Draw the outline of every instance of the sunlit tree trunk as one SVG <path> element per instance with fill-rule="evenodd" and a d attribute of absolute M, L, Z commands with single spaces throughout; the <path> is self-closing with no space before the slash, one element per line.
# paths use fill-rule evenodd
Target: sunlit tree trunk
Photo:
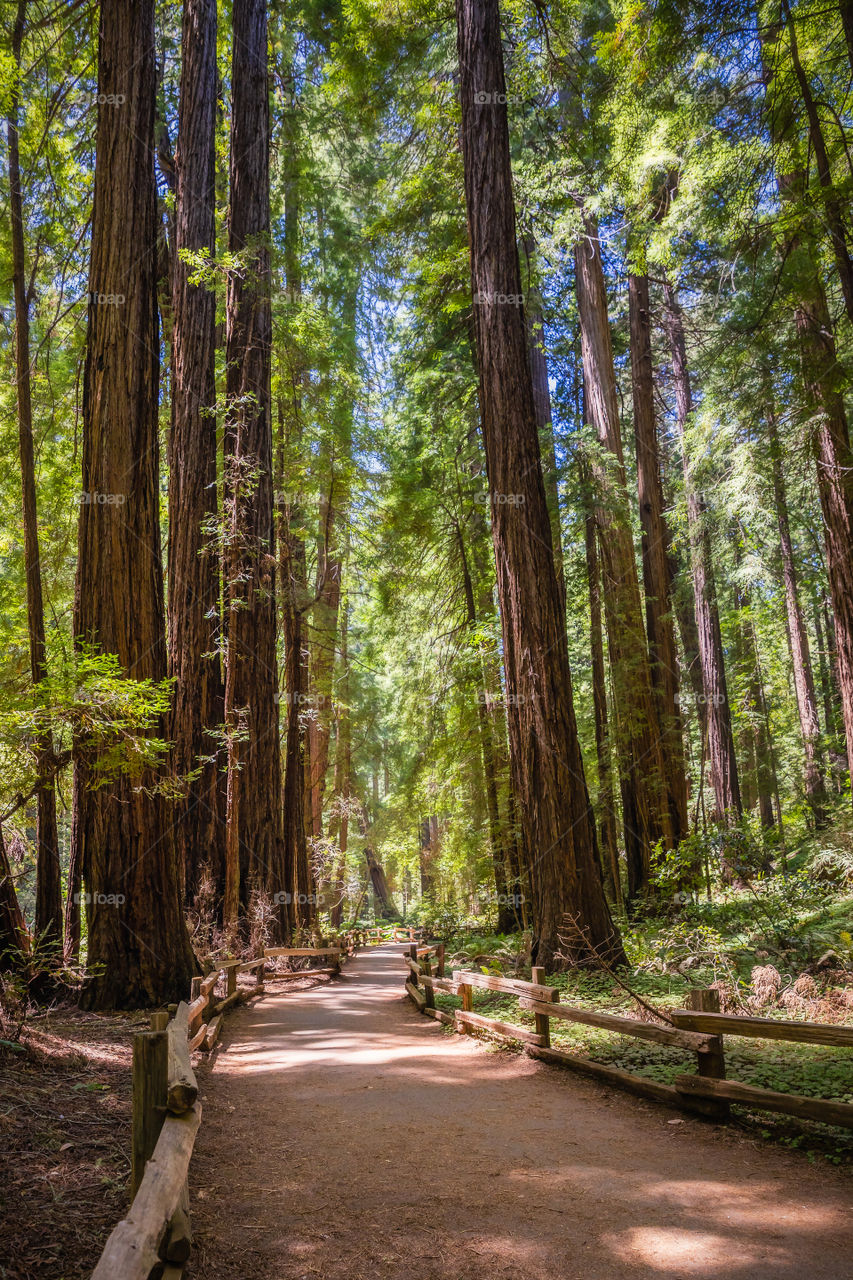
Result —
<path fill-rule="evenodd" d="M 773 402 L 769 399 L 765 415 L 770 449 L 774 496 L 786 606 L 787 631 L 792 662 L 795 690 L 805 757 L 805 784 L 806 796 L 816 822 L 819 826 L 825 819 L 826 794 L 823 772 L 821 736 L 817 700 L 806 621 L 800 600 L 799 588 L 791 535 L 786 490 L 782 466 L 782 457 Z"/>
<path fill-rule="evenodd" d="M 601 557 L 602 590 L 613 693 L 613 731 L 623 804 L 623 825 L 628 877 L 628 902 L 633 901 L 648 888 L 652 848 L 661 840 L 667 848 L 673 847 L 675 834 L 670 816 L 662 737 L 643 622 L 639 583 L 630 519 L 606 293 L 597 227 L 593 219 L 584 216 L 585 236 L 574 252 L 584 378 L 585 406 L 601 448 L 591 461 L 596 490 L 595 511 Z"/>
<path fill-rule="evenodd" d="M 685 489 L 691 553 L 691 572 L 702 675 L 711 777 L 715 795 L 717 820 L 724 824 L 736 823 L 741 816 L 742 806 L 734 743 L 710 537 L 706 524 L 703 498 L 693 482 L 684 434 L 692 412 L 692 393 L 687 362 L 682 313 L 675 290 L 669 283 L 664 288 L 666 308 L 665 324 L 670 344 L 676 403 L 676 421 L 682 444 Z"/>
<path fill-rule="evenodd" d="M 606 883 L 617 907 L 623 907 L 623 894 L 619 859 L 609 731 L 602 621 L 601 589 L 595 517 L 591 504 L 585 519 L 585 550 L 590 609 L 590 642 L 592 686 L 598 778 L 598 816 L 600 845 Z"/>
<path fill-rule="evenodd" d="M 597 853 L 594 820 L 585 781 L 572 700 L 565 627 L 543 480 L 523 308 L 498 302 L 500 296 L 521 296 L 498 0 L 456 0 L 462 118 L 462 145 L 480 386 L 480 409 L 490 491 L 501 499 L 492 503 L 492 520 L 509 705 L 510 750 L 515 790 L 521 809 L 526 868 L 530 876 L 535 931 L 533 953 L 536 963 L 552 967 L 562 954 L 574 964 L 600 952 L 619 962 L 624 955 L 605 899 Z"/>
<path fill-rule="evenodd" d="M 652 679 L 662 737 L 666 786 L 673 839 L 676 843 L 688 833 L 686 774 L 679 699 L 679 677 L 667 555 L 670 540 L 665 518 L 654 394 L 648 276 L 631 273 L 628 277 L 631 368 L 640 518 L 642 529 L 642 557 L 647 629 Z"/>

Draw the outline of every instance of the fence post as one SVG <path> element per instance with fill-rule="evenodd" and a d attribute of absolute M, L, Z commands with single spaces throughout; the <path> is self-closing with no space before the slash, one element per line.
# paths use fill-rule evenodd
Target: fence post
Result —
<path fill-rule="evenodd" d="M 153 1153 L 165 1116 L 168 1085 L 168 1031 L 159 1028 L 134 1035 L 132 1069 L 132 1139 L 131 1162 L 131 1200 L 135 1196 L 143 1177 L 146 1163 Z M 158 1023 L 164 1018 L 168 1021 L 168 1014 L 155 1015 L 151 1018 Z"/>
<path fill-rule="evenodd" d="M 473 1012 L 473 989 L 471 984 L 459 984 L 459 993 L 462 1003 L 462 1010 L 468 1012 Z"/>
<path fill-rule="evenodd" d="M 443 978 L 445 975 L 445 942 L 440 942 L 436 948 L 436 976 Z"/>
<path fill-rule="evenodd" d="M 721 1036 L 713 1036 L 709 1050 L 697 1054 L 697 1072 L 700 1076 L 721 1080 L 726 1078 L 723 1040 Z M 697 1012 L 720 1013 L 720 996 L 718 990 L 710 988 L 693 989 L 688 992 L 688 1007 Z M 728 1100 L 720 1099 L 694 1099 L 702 1113 L 710 1118 L 724 1120 L 730 1117 L 730 1104 Z"/>
<path fill-rule="evenodd" d="M 537 1035 L 542 1036 L 543 1047 L 550 1047 L 550 1019 L 548 1015 L 535 1013 L 535 1028 Z M 531 981 L 544 986 L 546 975 L 545 968 L 541 966 L 533 966 L 531 970 Z"/>
<path fill-rule="evenodd" d="M 256 989 L 258 993 L 263 993 L 264 989 L 265 961 L 262 957 L 256 970 Z"/>
<path fill-rule="evenodd" d="M 237 993 L 237 968 L 233 965 L 227 969 L 227 983 L 226 996 L 229 997 Z"/>

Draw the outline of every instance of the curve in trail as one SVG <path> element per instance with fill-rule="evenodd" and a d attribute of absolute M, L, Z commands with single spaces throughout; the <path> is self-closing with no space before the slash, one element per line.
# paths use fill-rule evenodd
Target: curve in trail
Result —
<path fill-rule="evenodd" d="M 515 1054 L 499 1053 L 468 1037 L 447 1036 L 438 1024 L 419 1016 L 404 995 L 400 947 L 362 951 L 339 979 L 321 988 L 270 996 L 234 1014 L 215 1064 L 200 1078 L 205 1114 L 192 1169 L 192 1214 L 199 1248 L 191 1274 L 208 1280 L 575 1280 L 730 1278 L 734 1280 L 837 1280 L 852 1274 L 849 1231 L 850 1185 L 845 1175 L 691 1118 L 675 1119 L 673 1113 Z"/>

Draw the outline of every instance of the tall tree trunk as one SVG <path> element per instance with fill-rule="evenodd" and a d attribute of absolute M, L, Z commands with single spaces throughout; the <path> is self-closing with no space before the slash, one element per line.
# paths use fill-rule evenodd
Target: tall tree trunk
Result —
<path fill-rule="evenodd" d="M 269 239 L 269 101 L 267 75 L 267 8 L 265 0 L 245 0 L 233 10 L 233 37 L 229 252 L 241 258 L 242 268 L 229 273 L 227 306 L 225 468 L 228 520 L 227 643 L 225 719 L 229 737 L 225 920 L 229 928 L 236 926 L 240 901 L 247 901 L 250 888 L 259 887 L 277 896 L 279 932 L 288 929 L 281 810 L 275 591 L 275 542 L 273 516 L 270 386 L 271 335 Z"/>
<path fill-rule="evenodd" d="M 349 698 L 348 621 L 348 604 L 345 596 L 341 601 L 340 644 L 340 668 L 339 691 L 336 700 L 336 712 L 337 728 L 334 783 L 335 796 L 329 826 L 329 838 L 337 843 L 339 851 L 333 878 L 333 903 L 331 911 L 331 923 L 334 928 L 340 928 L 343 917 L 343 898 L 345 886 L 346 858 L 348 845 L 349 811 L 351 788 L 351 732 Z"/>
<path fill-rule="evenodd" d="M 30 371 L 29 304 L 26 270 L 18 129 L 19 85 L 17 79 L 9 99 L 7 126 L 11 228 L 16 340 L 16 377 L 29 641 L 32 682 L 37 686 L 47 675 L 45 631 L 38 526 Z M 36 743 L 36 767 L 43 782 L 37 792 L 37 837 L 35 937 L 41 943 L 62 945 L 63 917 L 59 844 L 54 785 L 48 778 L 54 751 L 53 734 L 45 733 Z M 26 0 L 19 0 L 10 51 L 16 68 L 19 73 L 26 14 Z"/>
<path fill-rule="evenodd" d="M 507 877 L 507 859 L 504 847 L 504 829 L 500 819 L 494 745 L 488 704 L 489 694 L 486 686 L 485 673 L 481 662 L 482 681 L 477 689 L 477 715 L 483 776 L 497 907 L 497 928 L 499 933 L 511 933 L 517 926 L 515 903 L 511 902 Z M 462 525 L 457 522 L 456 527 L 468 627 L 473 632 L 477 625 L 477 612 L 473 585 L 463 533 Z"/>
<path fill-rule="evenodd" d="M 757 799 L 760 824 L 764 830 L 774 827 L 773 797 L 777 788 L 773 748 L 755 631 L 751 613 L 750 593 L 742 580 L 736 580 L 735 589 L 737 652 L 744 695 L 742 704 L 746 723 L 745 728 L 754 780 L 753 795 L 746 807 L 750 809 Z M 732 531 L 736 569 L 740 571 L 742 556 L 739 530 Z"/>
<path fill-rule="evenodd" d="M 833 183 L 830 164 L 819 116 L 811 87 L 800 58 L 795 26 L 788 0 L 781 0 L 781 7 L 786 20 L 792 66 L 807 116 L 809 145 L 815 157 L 820 185 L 823 190 L 826 222 L 848 319 L 853 320 L 853 262 L 850 255 L 841 201 Z"/>
<path fill-rule="evenodd" d="M 806 797 L 817 825 L 821 825 L 826 819 L 826 795 L 823 772 L 821 737 L 817 700 L 806 621 L 801 603 L 791 535 L 781 450 L 771 388 L 767 388 L 766 420 L 771 457 L 773 488 L 785 595 L 787 629 L 805 760 L 805 783 Z"/>
<path fill-rule="evenodd" d="M 543 476 L 553 541 L 555 567 L 564 610 L 566 606 L 566 591 L 558 480 L 558 472 L 551 405 L 547 357 L 544 344 L 544 329 L 541 298 L 537 289 L 530 287 L 527 292 L 527 306 L 526 313 L 529 356 L 536 418 L 543 461 Z"/>
<path fill-rule="evenodd" d="M 220 893 L 224 884 L 225 854 L 224 802 L 214 734 L 224 717 L 224 695 L 220 656 L 220 596 L 219 569 L 212 531 L 217 512 L 217 450 L 215 408 L 216 299 L 212 288 L 190 284 L 183 252 L 215 253 L 216 0 L 184 0 L 180 108 L 176 168 L 175 247 L 172 282 L 172 415 L 169 447 L 168 670 L 175 683 L 171 730 L 173 771 L 183 777 L 200 768 L 200 776 L 189 784 L 186 798 L 177 804 L 175 833 L 179 868 L 189 900 L 197 889 L 202 867 L 206 864 Z"/>
<path fill-rule="evenodd" d="M 623 803 L 623 821 L 628 877 L 628 902 L 633 901 L 648 888 L 652 848 L 661 840 L 671 849 L 675 836 L 668 806 L 668 783 L 643 621 L 635 553 L 631 528 L 605 285 L 597 228 L 592 218 L 584 217 L 585 236 L 575 251 L 576 286 L 580 324 L 585 400 L 601 449 L 592 466 L 596 489 L 596 522 L 599 530 L 604 603 L 613 690 L 615 741 Z"/>
<path fill-rule="evenodd" d="M 162 680 L 166 671 L 159 519 L 158 384 L 159 344 L 156 287 L 157 212 L 154 162 L 155 41 L 153 0 L 141 0 L 133 5 L 106 5 L 101 8 L 98 67 L 99 102 L 120 100 L 122 106 L 98 106 L 87 342 L 83 400 L 83 461 L 74 629 L 78 642 L 116 655 L 129 680 Z M 151 777 L 125 777 L 93 790 L 91 764 L 78 745 L 75 774 L 75 836 L 87 895 L 88 963 L 96 972 L 82 996 L 89 1008 L 148 1007 L 184 997 L 195 965 L 181 907 L 171 816 Z M 115 305 L 99 303 L 103 294 L 125 300 Z"/>
<path fill-rule="evenodd" d="M 833 607 L 839 681 L 846 737 L 848 770 L 853 778 L 853 465 L 844 397 L 845 383 L 841 370 L 818 257 L 808 225 L 801 217 L 790 222 L 783 248 L 783 259 L 793 274 L 794 314 L 800 357 L 801 375 L 812 424 L 810 430 L 816 465 L 819 494 L 823 516 L 827 569 Z M 768 97 L 769 127 L 774 144 L 781 146 L 795 140 L 796 123 L 788 101 L 765 62 L 764 78 Z M 781 204 L 795 213 L 804 200 L 808 187 L 807 171 L 798 163 L 787 174 L 776 173 Z M 761 31 L 765 46 L 773 45 L 781 32 L 777 24 L 769 24 Z"/>
<path fill-rule="evenodd" d="M 596 750 L 598 769 L 598 807 L 599 835 L 606 881 L 610 886 L 615 905 L 621 910 L 624 906 L 618 847 L 609 732 L 602 623 L 601 590 L 595 517 L 591 502 L 585 520 L 585 546 L 590 612 L 590 635 L 591 669 Z"/>
<path fill-rule="evenodd" d="M 646 621 L 653 688 L 657 699 L 658 718 L 661 728 L 668 801 L 673 840 L 677 844 L 688 832 L 687 787 L 679 696 L 678 660 L 675 637 L 667 555 L 670 539 L 665 519 L 654 395 L 648 276 L 629 274 L 629 295 L 630 347 L 639 504 L 642 532 L 642 559 L 646 606 Z"/>
<path fill-rule="evenodd" d="M 462 144 L 480 386 L 480 407 L 489 483 L 493 495 L 515 495 L 516 503 L 493 503 L 492 520 L 508 692 L 511 761 L 516 794 L 521 807 L 525 858 L 533 898 L 535 963 L 550 967 L 562 952 L 570 963 L 580 963 L 600 953 L 619 963 L 625 958 L 603 891 L 592 812 L 585 780 L 573 705 L 566 636 L 543 480 L 523 309 L 497 301 L 501 295 L 521 295 L 498 0 L 457 0 L 456 10 L 462 116 Z"/>
<path fill-rule="evenodd" d="M 736 822 L 741 818 L 742 806 L 730 711 L 710 536 L 706 525 L 703 499 L 692 482 L 685 432 L 692 410 L 692 400 L 682 314 L 675 290 L 669 283 L 664 288 L 666 308 L 665 322 L 670 346 L 675 387 L 677 428 L 681 439 L 691 556 L 691 570 L 707 722 L 708 752 L 718 820 L 726 826 Z"/>

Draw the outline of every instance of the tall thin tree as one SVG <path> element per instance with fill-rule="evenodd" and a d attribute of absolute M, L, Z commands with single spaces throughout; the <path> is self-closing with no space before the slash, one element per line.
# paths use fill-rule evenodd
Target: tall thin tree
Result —
<path fill-rule="evenodd" d="M 573 706 L 566 637 L 542 470 L 523 308 L 499 300 L 521 294 L 498 0 L 457 0 L 456 9 L 462 116 L 462 144 L 480 388 L 480 408 L 490 490 L 495 497 L 492 522 L 508 690 L 511 763 L 521 813 L 526 862 L 533 898 L 535 928 L 534 955 L 537 964 L 552 965 L 561 953 L 572 963 L 587 959 L 593 950 L 620 961 L 624 953 L 603 892 L 592 811 L 585 780 Z"/>

